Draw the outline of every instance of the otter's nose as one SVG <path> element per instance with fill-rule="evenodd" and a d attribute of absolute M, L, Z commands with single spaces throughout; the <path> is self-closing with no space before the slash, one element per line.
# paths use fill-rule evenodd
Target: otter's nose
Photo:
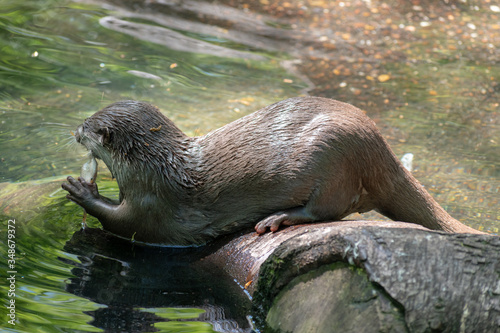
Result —
<path fill-rule="evenodd" d="M 75 133 L 75 137 L 76 141 L 80 143 L 81 137 L 83 132 L 83 128 L 81 124 L 77 129 Z"/>

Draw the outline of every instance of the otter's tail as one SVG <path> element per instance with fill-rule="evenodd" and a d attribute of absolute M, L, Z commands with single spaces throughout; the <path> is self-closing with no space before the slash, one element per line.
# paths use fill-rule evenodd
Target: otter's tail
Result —
<path fill-rule="evenodd" d="M 379 145 L 375 158 L 380 160 L 371 161 L 371 172 L 364 172 L 365 176 L 363 180 L 363 185 L 370 195 L 372 201 L 375 205 L 377 211 L 393 220 L 419 224 L 430 229 L 459 233 L 482 233 L 467 226 L 450 216 L 431 196 L 424 188 L 402 164 L 389 147 L 386 141 L 380 136 L 382 140 L 376 143 Z"/>

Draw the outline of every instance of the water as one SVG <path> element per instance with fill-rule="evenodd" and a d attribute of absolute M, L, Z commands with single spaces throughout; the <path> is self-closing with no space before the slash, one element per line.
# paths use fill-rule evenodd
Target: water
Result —
<path fill-rule="evenodd" d="M 494 15 L 487 4 L 479 9 L 449 9 L 446 29 L 417 22 L 440 22 L 440 7 L 432 15 L 413 8 L 414 18 L 394 10 L 368 8 L 368 2 L 333 2 L 305 5 L 289 2 L 284 6 L 264 1 L 249 6 L 233 1 L 180 2 L 161 15 L 161 5 L 149 2 L 154 10 L 131 10 L 138 2 L 105 2 L 54 0 L 13 2 L 4 0 L 0 2 L 0 168 L 1 217 L 0 262 L 2 298 L 7 303 L 10 284 L 4 283 L 7 271 L 15 270 L 16 326 L 7 323 L 7 306 L 0 307 L 1 328 L 15 332 L 43 332 L 155 331 L 176 332 L 249 331 L 250 300 L 228 276 L 198 260 L 211 249 L 176 249 L 145 247 L 105 235 L 94 218 L 88 217 L 89 228 L 81 232 L 82 209 L 67 201 L 58 186 L 65 175 L 78 175 L 86 152 L 74 144 L 71 132 L 87 117 L 108 104 L 123 99 L 139 99 L 154 103 L 189 135 L 200 135 L 269 104 L 305 92 L 344 100 L 367 110 L 398 155 L 414 153 L 414 174 L 453 216 L 473 227 L 498 235 L 500 224 L 498 205 L 500 187 L 498 103 L 499 56 L 487 45 L 499 42 Z M 117 186 L 101 163 L 98 182 L 102 195 L 117 197 Z M 15 241 L 16 261 L 9 267 L 9 220 L 15 220 L 11 241 Z M 473 22 L 476 33 L 491 24 L 490 34 L 475 38 L 468 32 L 459 32 L 453 22 L 470 30 Z M 386 22 L 386 26 L 377 31 L 377 22 Z M 221 7 L 224 2 L 240 9 Z M 430 49 L 426 43 L 429 39 L 435 42 Z M 381 218 L 371 213 L 363 218 Z M 279 20 L 258 13 L 270 13 Z M 336 21 L 346 23 L 330 28 Z"/>

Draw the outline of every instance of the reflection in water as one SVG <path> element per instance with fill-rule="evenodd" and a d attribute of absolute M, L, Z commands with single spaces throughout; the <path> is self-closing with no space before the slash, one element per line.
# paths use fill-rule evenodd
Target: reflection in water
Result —
<path fill-rule="evenodd" d="M 114 17 L 104 17 L 99 22 L 105 27 L 138 38 L 165 46 L 173 50 L 218 56 L 220 57 L 239 58 L 258 60 L 264 60 L 265 58 L 261 56 L 230 49 L 188 37 L 180 33 L 160 27 L 137 23 L 124 21 Z"/>
<path fill-rule="evenodd" d="M 154 332 L 158 327 L 169 326 L 163 322 L 182 322 L 182 326 L 186 328 L 192 327 L 193 331 L 212 327 L 219 332 L 251 332 L 247 317 L 250 307 L 250 302 L 233 280 L 210 262 L 204 261 L 204 257 L 213 251 L 214 247 L 188 248 L 167 248 L 143 246 L 113 236 L 99 229 L 89 228 L 75 232 L 63 249 L 79 258 L 79 262 L 66 259 L 60 260 L 75 267 L 71 271 L 74 277 L 67 281 L 66 291 L 106 306 L 86 313 L 95 319 L 89 323 L 104 330 L 122 330 L 128 332 Z"/>
<path fill-rule="evenodd" d="M 137 3 L 137 1 L 111 1 L 107 2 L 114 13 L 128 20 L 141 20 L 179 31 L 185 36 L 189 34 L 193 35 L 200 39 L 221 45 L 228 45 L 234 48 L 243 46 L 268 51 L 275 51 L 291 53 L 295 53 L 294 47 L 296 43 L 308 38 L 298 31 L 290 29 L 290 25 L 285 22 L 263 14 L 256 14 L 249 11 L 244 11 L 215 2 L 195 1 L 144 3 Z M 86 2 L 93 4 L 93 0 L 86 0 Z M 312 42 L 313 38 L 308 40 Z"/>

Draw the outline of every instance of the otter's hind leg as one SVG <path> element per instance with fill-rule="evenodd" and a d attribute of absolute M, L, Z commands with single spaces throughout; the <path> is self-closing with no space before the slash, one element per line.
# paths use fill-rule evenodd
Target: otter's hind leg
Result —
<path fill-rule="evenodd" d="M 291 226 L 292 225 L 310 222 L 313 222 L 317 219 L 307 211 L 306 207 L 297 207 L 294 208 L 278 212 L 271 215 L 259 222 L 255 227 L 256 232 L 260 234 L 265 233 L 268 227 L 272 232 L 277 231 L 281 225 Z"/>

